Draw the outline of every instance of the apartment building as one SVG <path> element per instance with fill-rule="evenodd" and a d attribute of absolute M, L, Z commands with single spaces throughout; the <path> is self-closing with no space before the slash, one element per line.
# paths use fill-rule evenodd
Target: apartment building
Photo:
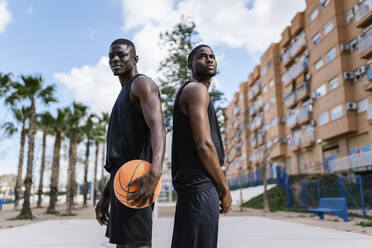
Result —
<path fill-rule="evenodd" d="M 236 175 L 236 170 L 256 171 L 266 150 L 273 166 L 284 166 L 289 174 L 308 173 L 321 173 L 341 171 L 371 171 L 372 161 L 371 143 L 372 139 L 372 65 L 372 4 L 372 0 L 307 0 L 305 10 L 296 14 L 288 27 L 283 30 L 281 40 L 277 43 L 272 43 L 262 56 L 260 62 L 248 76 L 248 81 L 243 83 L 227 109 L 226 135 L 225 140 L 227 153 L 235 148 L 244 146 L 239 153 L 226 160 L 226 167 L 230 168 L 227 175 Z M 239 133 L 239 139 L 233 142 L 230 138 Z"/>

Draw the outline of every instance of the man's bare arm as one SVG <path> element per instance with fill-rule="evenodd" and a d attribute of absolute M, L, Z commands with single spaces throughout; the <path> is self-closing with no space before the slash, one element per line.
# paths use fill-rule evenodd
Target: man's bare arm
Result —
<path fill-rule="evenodd" d="M 161 175 L 165 149 L 165 132 L 163 122 L 163 117 L 161 103 L 159 96 L 159 91 L 157 85 L 149 77 L 138 77 L 132 85 L 132 94 L 139 99 L 140 106 L 144 116 L 146 123 L 150 130 L 151 136 L 151 142 L 153 153 L 153 157 L 151 171 L 146 175 L 132 182 L 132 185 L 137 184 L 141 185 L 140 189 L 129 198 L 134 200 L 132 204 L 136 204 L 140 203 L 145 204 L 149 198 L 152 202 L 152 200 L 156 185 Z"/>
<path fill-rule="evenodd" d="M 202 163 L 209 174 L 217 185 L 220 191 L 222 204 L 221 207 L 221 212 L 226 213 L 229 211 L 231 204 L 231 198 L 224 174 L 221 168 L 216 150 L 211 137 L 208 113 L 209 96 L 207 87 L 200 83 L 191 83 L 184 88 L 180 98 L 181 107 L 184 109 L 189 118 L 193 137 L 195 144 L 197 153 Z"/>

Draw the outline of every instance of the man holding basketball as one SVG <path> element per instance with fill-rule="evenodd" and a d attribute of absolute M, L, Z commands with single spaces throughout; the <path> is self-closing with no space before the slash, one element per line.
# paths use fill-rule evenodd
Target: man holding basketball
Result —
<path fill-rule="evenodd" d="M 211 48 L 206 45 L 199 45 L 192 50 L 188 57 L 188 66 L 192 73 L 192 78 L 183 85 L 177 93 L 174 105 L 173 120 L 172 163 L 172 171 L 173 185 L 177 192 L 177 203 L 172 242 L 172 248 L 212 248 L 217 247 L 219 213 L 228 214 L 231 209 L 232 199 L 221 167 L 224 161 L 224 151 L 217 118 L 214 107 L 210 101 L 208 91 L 212 77 L 216 75 L 217 65 L 215 56 Z"/>
<path fill-rule="evenodd" d="M 113 183 L 116 172 L 125 163 L 132 160 L 143 160 L 153 163 L 149 172 L 131 183 L 139 185 L 139 189 L 128 198 L 134 201 L 132 205 L 143 206 L 148 200 L 152 201 L 157 183 L 161 175 L 165 148 L 165 133 L 163 125 L 163 117 L 158 87 L 152 79 L 142 74 L 138 73 L 136 65 L 138 61 L 134 44 L 126 39 L 117 39 L 111 44 L 109 52 L 109 64 L 114 75 L 118 76 L 122 88 L 112 109 L 107 135 L 107 152 L 105 169 L 111 174 L 101 198 L 96 207 L 96 217 L 99 223 L 107 225 L 106 236 L 110 239 L 110 243 L 117 244 L 117 248 L 142 247 L 151 247 L 152 233 L 152 206 L 138 209 L 126 207 L 115 196 L 113 189 Z"/>

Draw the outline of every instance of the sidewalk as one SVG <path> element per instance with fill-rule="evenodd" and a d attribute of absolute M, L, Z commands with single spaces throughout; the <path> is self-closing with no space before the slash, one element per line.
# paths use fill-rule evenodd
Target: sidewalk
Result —
<path fill-rule="evenodd" d="M 262 217 L 255 217 L 251 216 L 237 217 L 222 217 L 220 223 L 219 248 L 245 248 L 249 247 L 262 248 L 296 248 L 300 247 L 307 248 L 347 248 L 354 247 L 363 248 L 372 247 L 372 237 L 363 235 L 339 231 L 289 222 L 270 219 Z M 50 220 L 8 229 L 0 230 L 0 248 L 26 247 L 28 248 L 53 247 L 79 248 L 108 247 L 116 247 L 109 244 L 104 236 L 105 228 L 98 225 L 96 220 L 73 220 Z M 154 221 L 153 248 L 166 248 L 170 246 L 173 224 L 173 218 L 159 218 Z"/>

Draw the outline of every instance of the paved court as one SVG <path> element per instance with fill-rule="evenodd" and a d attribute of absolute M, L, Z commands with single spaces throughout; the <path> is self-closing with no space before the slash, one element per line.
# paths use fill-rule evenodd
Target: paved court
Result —
<path fill-rule="evenodd" d="M 221 218 L 220 227 L 219 248 L 245 248 L 249 247 L 260 248 L 296 248 L 300 247 L 305 248 L 368 248 L 372 247 L 372 237 L 311 226 L 288 222 L 269 219 L 261 217 L 248 217 L 225 217 Z M 95 220 L 51 220 L 37 223 L 4 230 L 0 231 L 0 248 L 26 247 L 28 248 L 57 247 L 75 248 L 116 247 L 109 244 L 104 236 L 105 228 L 98 225 Z M 154 224 L 154 229 L 153 248 L 166 248 L 170 246 L 173 223 L 173 218 L 158 218 Z"/>

